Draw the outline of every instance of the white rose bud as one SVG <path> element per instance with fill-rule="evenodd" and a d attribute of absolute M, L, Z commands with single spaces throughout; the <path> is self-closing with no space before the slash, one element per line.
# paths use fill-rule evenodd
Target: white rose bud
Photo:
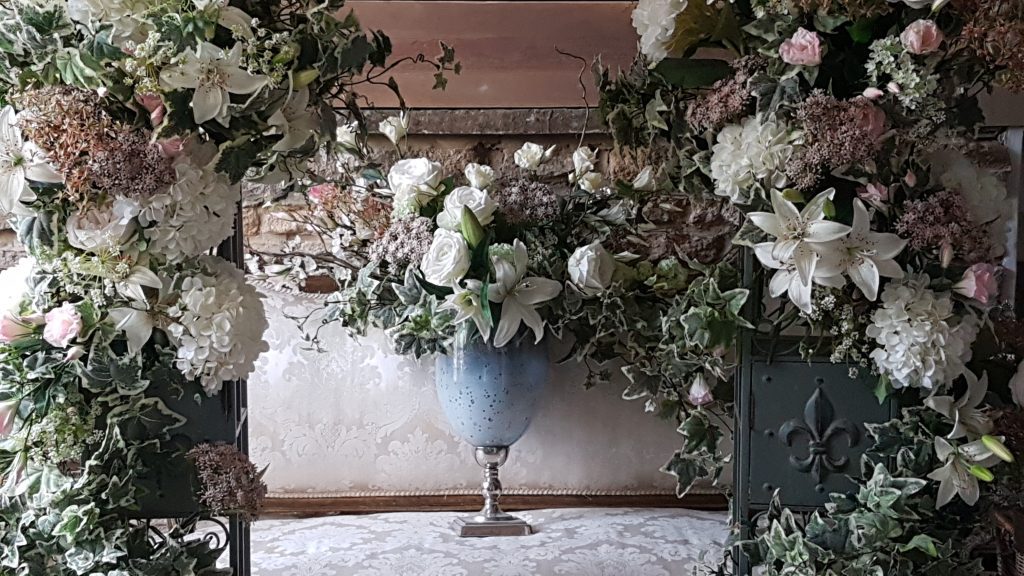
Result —
<path fill-rule="evenodd" d="M 656 189 L 657 185 L 653 168 L 648 166 L 641 170 L 633 180 L 631 184 L 634 189 L 640 191 L 645 191 L 650 192 Z"/>
<path fill-rule="evenodd" d="M 471 187 L 476 188 L 481 190 L 485 190 L 491 186 L 496 178 L 494 170 L 490 166 L 473 163 L 466 165 L 464 173 Z"/>
<path fill-rule="evenodd" d="M 573 154 L 572 159 L 574 167 L 574 172 L 578 175 L 593 171 L 596 165 L 597 159 L 597 151 L 588 147 L 579 147 Z"/>
<path fill-rule="evenodd" d="M 399 116 L 391 116 L 382 121 L 378 125 L 378 130 L 390 140 L 393 144 L 397 145 L 399 141 L 407 135 L 409 124 L 409 118 L 404 112 Z"/>
<path fill-rule="evenodd" d="M 520 167 L 527 170 L 536 170 L 542 164 L 551 158 L 556 147 L 552 146 L 545 150 L 541 145 L 533 143 L 527 142 L 518 150 L 514 154 L 514 161 Z"/>
<path fill-rule="evenodd" d="M 596 241 L 588 245 L 577 248 L 568 261 L 568 271 L 571 282 L 585 294 L 591 296 L 601 293 L 611 285 L 615 267 L 615 260 L 599 242 Z"/>
<path fill-rule="evenodd" d="M 396 205 L 408 205 L 417 207 L 421 206 L 431 198 L 437 195 L 437 188 L 442 180 L 442 165 L 424 158 L 400 160 L 393 165 L 388 174 L 388 186 L 395 196 Z"/>
<path fill-rule="evenodd" d="M 460 233 L 444 229 L 439 229 L 435 231 L 432 243 L 427 253 L 420 264 L 420 269 L 427 281 L 433 284 L 441 286 L 452 286 L 463 278 L 470 268 L 470 251 L 467 243 Z"/>
<path fill-rule="evenodd" d="M 588 172 L 579 178 L 578 185 L 584 190 L 591 193 L 595 193 L 600 190 L 606 185 L 602 174 L 598 172 Z"/>
<path fill-rule="evenodd" d="M 487 192 L 473 187 L 462 186 L 455 189 L 444 198 L 444 211 L 438 214 L 437 223 L 441 228 L 456 231 L 461 228 L 462 208 L 467 207 L 473 212 L 480 224 L 485 226 L 492 222 L 494 213 L 497 209 L 497 205 Z"/>

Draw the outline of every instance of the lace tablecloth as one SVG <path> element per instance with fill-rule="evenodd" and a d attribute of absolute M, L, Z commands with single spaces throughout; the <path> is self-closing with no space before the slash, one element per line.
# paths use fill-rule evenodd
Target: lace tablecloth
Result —
<path fill-rule="evenodd" d="M 448 526 L 460 513 L 397 513 L 296 520 L 266 520 L 255 523 L 252 530 L 252 563 L 254 576 L 671 576 L 691 574 L 692 567 L 700 563 L 701 553 L 706 552 L 709 560 L 716 559 L 728 533 L 727 513 L 669 509 L 594 508 L 543 510 L 519 513 L 538 530 L 532 537 L 469 539 L 455 537 Z"/>

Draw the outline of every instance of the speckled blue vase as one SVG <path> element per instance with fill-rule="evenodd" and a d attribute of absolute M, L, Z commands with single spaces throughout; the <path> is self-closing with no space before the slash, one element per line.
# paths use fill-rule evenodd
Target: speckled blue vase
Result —
<path fill-rule="evenodd" d="M 463 440 L 476 447 L 508 447 L 517 442 L 526 431 L 538 406 L 547 382 L 549 365 L 546 342 L 535 345 L 532 338 L 517 338 L 502 348 L 495 348 L 477 338 L 469 338 L 466 331 L 459 330 L 451 355 L 438 355 L 436 363 L 436 386 L 439 399 L 445 414 L 453 429 Z"/>

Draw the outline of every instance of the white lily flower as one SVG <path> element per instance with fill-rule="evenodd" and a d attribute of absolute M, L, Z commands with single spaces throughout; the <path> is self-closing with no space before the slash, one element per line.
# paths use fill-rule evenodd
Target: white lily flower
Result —
<path fill-rule="evenodd" d="M 881 277 L 901 279 L 904 275 L 903 269 L 893 259 L 906 247 L 907 241 L 892 233 L 878 233 L 870 230 L 870 214 L 861 199 L 854 199 L 853 203 L 854 213 L 853 224 L 849 234 L 822 247 L 823 252 L 839 259 L 833 264 L 845 273 L 870 301 L 876 301 Z"/>
<path fill-rule="evenodd" d="M 979 437 L 988 434 L 992 431 L 993 424 L 983 408 L 979 408 L 984 399 L 988 389 L 988 380 L 987 373 L 983 373 L 980 379 L 969 370 L 963 372 L 968 384 L 968 388 L 965 394 L 957 400 L 950 396 L 933 396 L 926 399 L 924 404 L 954 421 L 954 427 L 951 433 L 947 435 L 947 439 L 956 439 L 968 436 Z"/>
<path fill-rule="evenodd" d="M 840 223 L 825 220 L 824 203 L 833 197 L 835 190 L 829 189 L 818 194 L 800 211 L 777 190 L 772 189 L 771 199 L 774 212 L 753 212 L 747 215 L 753 224 L 776 239 L 772 242 L 763 243 L 754 247 L 755 254 L 760 262 L 767 267 L 778 270 L 770 284 L 770 292 L 776 297 L 786 292 L 797 307 L 806 312 L 811 312 L 811 290 L 812 282 L 833 286 L 840 271 L 833 265 L 839 259 L 832 255 L 827 243 L 842 237 L 850 232 L 850 227 Z M 818 266 L 824 252 L 826 265 Z"/>
<path fill-rule="evenodd" d="M 21 131 L 17 126 L 14 108 L 6 105 L 0 113 L 0 214 L 25 214 L 29 212 L 25 204 L 34 201 L 36 196 L 29 186 L 29 181 L 48 183 L 60 183 L 64 179 L 48 165 L 45 154 L 33 144 L 24 140 Z"/>
<path fill-rule="evenodd" d="M 482 299 L 482 282 L 474 279 L 465 280 L 465 287 L 454 286 L 454 293 L 448 296 L 438 310 L 452 310 L 457 313 L 453 323 L 458 324 L 471 319 L 476 325 L 484 341 L 488 340 L 492 327 L 491 322 L 485 318 Z"/>
<path fill-rule="evenodd" d="M 409 126 L 409 117 L 404 111 L 398 116 L 391 116 L 378 123 L 378 130 L 388 138 L 393 144 L 397 146 L 399 141 L 407 135 Z"/>
<path fill-rule="evenodd" d="M 150 287 L 158 290 L 162 288 L 162 283 L 159 277 L 151 270 L 147 267 L 143 266 L 135 266 L 130 271 L 129 275 L 116 283 L 116 289 L 123 296 L 129 299 L 142 303 L 148 302 L 142 287 Z"/>
<path fill-rule="evenodd" d="M 267 82 L 266 76 L 251 73 L 241 68 L 240 64 L 242 48 L 241 42 L 237 44 L 228 52 L 208 42 L 202 42 L 197 50 L 188 49 L 179 64 L 163 70 L 160 74 L 161 85 L 172 90 L 191 89 L 195 91 L 191 102 L 195 122 L 199 125 L 214 118 L 223 125 L 227 126 L 230 94 L 251 94 L 261 89 Z"/>
<path fill-rule="evenodd" d="M 980 495 L 978 480 L 971 472 L 973 465 L 987 469 L 999 462 L 999 458 L 979 440 L 955 447 L 941 437 L 936 437 L 934 443 L 935 451 L 939 460 L 945 462 L 944 466 L 930 473 L 927 478 L 940 482 L 936 503 L 936 510 L 950 502 L 958 493 L 965 503 L 972 506 L 977 503 Z"/>
<path fill-rule="evenodd" d="M 273 151 L 287 151 L 297 149 L 307 142 L 319 129 L 319 120 L 309 108 L 310 90 L 302 89 L 291 94 L 289 100 L 269 118 L 268 124 L 276 129 L 276 132 L 283 135 L 282 139 L 273 145 Z"/>
<path fill-rule="evenodd" d="M 129 354 L 137 354 L 150 338 L 155 325 L 153 318 L 145 311 L 127 307 L 113 308 L 107 313 L 116 329 L 125 333 L 128 345 Z"/>
<path fill-rule="evenodd" d="M 536 344 L 543 338 L 544 322 L 535 308 L 539 305 L 556 297 L 561 291 L 561 284 L 551 279 L 536 277 L 526 277 L 528 258 L 526 247 L 520 240 L 516 239 L 513 244 L 513 262 L 499 257 L 492 257 L 492 262 L 495 272 L 497 282 L 490 286 L 488 297 L 491 302 L 502 304 L 501 316 L 495 335 L 493 345 L 498 348 L 502 347 L 510 341 L 518 331 L 520 324 L 524 323 L 534 331 Z"/>

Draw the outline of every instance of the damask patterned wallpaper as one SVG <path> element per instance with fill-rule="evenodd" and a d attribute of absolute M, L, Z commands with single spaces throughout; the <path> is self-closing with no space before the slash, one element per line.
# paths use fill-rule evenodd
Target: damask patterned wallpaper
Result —
<path fill-rule="evenodd" d="M 339 326 L 330 326 L 323 334 L 327 354 L 306 351 L 295 323 L 288 318 L 319 304 L 314 296 L 281 293 L 264 288 L 271 327 L 269 332 L 270 352 L 263 356 L 249 385 L 251 453 L 257 465 L 271 465 L 265 477 L 272 493 L 329 493 L 333 495 L 391 492 L 437 493 L 449 490 L 477 492 L 481 471 L 472 458 L 471 449 L 451 433 L 436 399 L 431 360 L 421 362 L 389 354 L 383 333 L 361 341 L 351 340 Z M 524 438 L 514 447 L 501 475 L 508 491 L 639 492 L 671 493 L 675 479 L 659 471 L 681 441 L 672 424 L 645 413 L 641 403 L 621 400 L 622 385 L 584 391 L 579 366 L 552 366 L 547 400 Z"/>

